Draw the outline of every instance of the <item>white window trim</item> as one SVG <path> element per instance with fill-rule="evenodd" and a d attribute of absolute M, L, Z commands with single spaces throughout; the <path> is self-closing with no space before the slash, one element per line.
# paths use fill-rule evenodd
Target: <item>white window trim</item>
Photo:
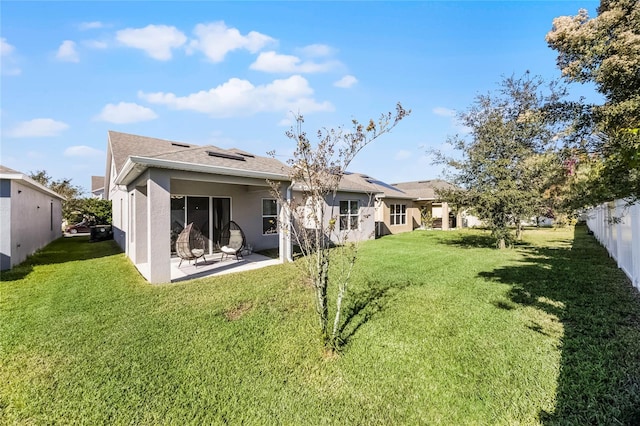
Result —
<path fill-rule="evenodd" d="M 406 204 L 397 204 L 393 203 L 395 204 L 390 204 L 390 226 L 402 226 L 406 225 L 407 221 L 407 209 Z M 401 211 L 404 206 L 404 212 Z M 392 207 L 394 211 L 392 214 Z M 397 220 L 400 219 L 400 222 Z"/>
<path fill-rule="evenodd" d="M 277 199 L 273 198 L 262 198 L 261 201 L 261 214 L 262 222 L 261 220 L 262 234 L 264 236 L 269 236 L 278 235 L 278 204 Z M 275 219 L 276 223 L 276 232 L 270 233 L 264 233 L 264 219 L 266 218 L 271 218 Z M 265 215 L 264 208 L 264 202 L 265 200 L 274 201 L 276 202 L 276 213 L 272 215 L 271 214 L 267 215 Z"/>
<path fill-rule="evenodd" d="M 360 200 L 340 200 L 338 207 L 339 218 L 339 222 L 338 226 L 340 231 L 348 232 L 349 231 L 360 231 Z M 340 205 L 343 201 L 348 203 L 347 213 L 345 214 L 340 213 Z M 355 214 L 351 213 L 351 203 L 357 203 L 357 213 Z M 357 226 L 355 229 L 351 227 L 351 218 L 357 217 Z M 347 228 L 342 230 L 342 220 L 343 216 L 347 218 Z"/>

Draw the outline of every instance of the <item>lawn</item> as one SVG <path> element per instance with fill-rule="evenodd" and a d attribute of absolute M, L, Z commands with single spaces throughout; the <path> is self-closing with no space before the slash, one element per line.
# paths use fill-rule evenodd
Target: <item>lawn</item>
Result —
<path fill-rule="evenodd" d="M 362 243 L 342 332 L 345 344 L 341 353 L 329 357 L 322 349 L 312 305 L 312 290 L 300 282 L 298 269 L 292 264 L 175 284 L 153 286 L 145 282 L 112 242 L 88 243 L 86 238 L 60 239 L 0 279 L 0 424 L 224 424 L 629 424 L 640 423 L 640 297 L 596 241 L 579 227 L 574 230 L 536 230 L 525 233 L 525 242 L 512 250 L 496 251 L 484 231 L 418 231 Z"/>

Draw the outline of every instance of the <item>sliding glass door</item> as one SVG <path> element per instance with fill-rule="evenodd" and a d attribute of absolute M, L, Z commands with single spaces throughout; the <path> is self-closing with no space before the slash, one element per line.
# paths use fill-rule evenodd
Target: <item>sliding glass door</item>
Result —
<path fill-rule="evenodd" d="M 187 224 L 192 223 L 202 234 L 205 238 L 210 249 L 214 250 L 219 243 L 223 227 L 231 220 L 231 203 L 229 198 L 225 198 L 188 196 L 181 196 L 173 195 L 171 199 L 171 250 L 175 253 L 175 242 L 179 234 Z"/>
<path fill-rule="evenodd" d="M 214 244 L 214 248 L 219 247 L 220 245 L 221 236 L 223 227 L 227 225 L 231 219 L 231 213 L 230 198 L 212 198 L 212 222 L 213 226 L 212 233 L 212 240 Z"/>
<path fill-rule="evenodd" d="M 195 228 L 202 233 L 209 248 L 211 239 L 209 230 L 210 216 L 210 211 L 209 207 L 210 201 L 210 197 L 194 197 L 188 196 L 186 202 L 186 224 L 193 223 Z"/>

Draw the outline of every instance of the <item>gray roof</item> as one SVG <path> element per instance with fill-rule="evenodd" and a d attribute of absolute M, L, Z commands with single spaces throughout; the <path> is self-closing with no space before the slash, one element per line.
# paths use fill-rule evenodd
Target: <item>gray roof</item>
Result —
<path fill-rule="evenodd" d="M 103 176 L 91 176 L 91 190 L 92 192 L 104 188 L 104 181 L 105 177 Z"/>
<path fill-rule="evenodd" d="M 3 179 L 18 180 L 23 184 L 28 186 L 39 191 L 47 194 L 62 200 L 66 199 L 64 197 L 42 184 L 32 179 L 28 176 L 23 173 L 2 165 L 0 165 L 0 174 Z"/>
<path fill-rule="evenodd" d="M 238 149 L 225 149 L 210 145 L 203 146 L 118 132 L 109 131 L 109 139 L 117 173 L 121 171 L 127 159 L 132 156 L 149 158 L 168 161 L 226 168 L 231 169 L 286 175 L 288 168 L 285 164 L 273 158 L 255 155 Z"/>
<path fill-rule="evenodd" d="M 366 192 L 373 193 L 383 196 L 385 198 L 391 198 L 410 199 L 415 198 L 400 189 L 390 185 L 380 180 L 364 174 L 346 172 L 341 181 L 341 187 L 344 185 L 349 186 L 353 186 L 356 188 L 366 188 Z"/>
<path fill-rule="evenodd" d="M 112 131 L 108 131 L 108 136 L 117 174 L 121 171 L 128 157 L 133 155 L 147 157 L 153 157 L 156 155 L 169 152 L 173 152 L 185 149 L 185 147 L 193 147 L 194 145 L 177 142 L 161 139 L 142 136 Z"/>
<path fill-rule="evenodd" d="M 20 172 L 5 166 L 1 165 L 0 166 L 0 173 L 13 173 L 11 174 L 18 173 L 22 173 Z"/>
<path fill-rule="evenodd" d="M 455 189 L 456 187 L 450 183 L 440 179 L 433 179 L 435 180 L 415 181 L 411 182 L 395 183 L 391 185 L 401 190 L 418 200 L 435 200 L 439 199 L 436 193 L 436 189 Z"/>

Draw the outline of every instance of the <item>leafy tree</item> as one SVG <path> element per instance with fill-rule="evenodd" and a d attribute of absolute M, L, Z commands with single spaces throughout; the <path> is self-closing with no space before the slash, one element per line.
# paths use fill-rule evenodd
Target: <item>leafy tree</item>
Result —
<path fill-rule="evenodd" d="M 80 198 L 84 191 L 80 186 L 73 185 L 70 179 L 64 179 L 54 180 L 45 170 L 38 170 L 38 171 L 30 173 L 30 178 L 54 191 L 64 197 L 62 204 L 62 217 L 69 222 L 77 221 L 78 217 L 82 217 L 81 204 Z"/>
<path fill-rule="evenodd" d="M 596 18 L 590 18 L 586 10 L 581 9 L 576 16 L 562 16 L 554 19 L 552 29 L 546 36 L 549 46 L 558 52 L 557 64 L 566 80 L 583 83 L 592 82 L 596 84 L 597 89 L 605 98 L 604 105 L 591 105 L 587 110 L 589 119 L 583 121 L 583 125 L 590 126 L 596 137 L 590 138 L 586 151 L 591 153 L 590 161 L 586 165 L 592 170 L 584 175 L 590 175 L 591 195 L 584 193 L 582 199 L 591 204 L 629 196 L 637 199 L 640 195 L 640 90 L 640 3 L 636 0 L 602 0 Z M 602 164 L 596 168 L 600 173 L 593 174 L 593 164 L 596 160 Z M 583 190 L 589 189 L 582 181 Z"/>
<path fill-rule="evenodd" d="M 446 156 L 437 150 L 433 152 L 436 156 L 436 163 L 447 165 L 452 174 L 450 178 L 460 188 L 440 191 L 439 196 L 457 206 L 471 207 L 474 212 L 490 226 L 498 248 L 506 248 L 514 238 L 508 227 L 515 224 L 519 238 L 521 220 L 539 216 L 551 197 L 551 188 L 565 177 L 560 171 L 560 159 L 554 152 L 556 141 L 562 133 L 565 123 L 560 121 L 550 106 L 559 104 L 566 93 L 564 88 L 554 83 L 547 85 L 539 78 L 530 76 L 528 72 L 521 78 L 510 77 L 503 80 L 497 92 L 477 96 L 472 106 L 466 111 L 458 114 L 458 118 L 462 124 L 471 129 L 469 135 L 449 137 L 448 142 L 461 153 L 461 157 Z"/>
<path fill-rule="evenodd" d="M 104 224 L 111 224 L 112 220 L 112 204 L 110 200 L 99 199 L 95 198 L 85 198 L 80 200 L 81 202 L 79 207 L 84 217 L 89 217 L 89 221 L 99 225 Z"/>
<path fill-rule="evenodd" d="M 283 231 L 290 233 L 303 255 L 297 264 L 302 266 L 306 281 L 312 284 L 320 331 L 326 348 L 333 350 L 340 346 L 340 330 L 342 303 L 346 295 L 350 276 L 357 258 L 357 244 L 347 242 L 348 234 L 340 231 L 340 212 L 334 207 L 341 180 L 355 156 L 365 147 L 381 136 L 389 132 L 410 113 L 398 103 L 395 114 L 383 114 L 377 122 L 370 120 L 366 125 L 352 119 L 352 128 L 349 132 L 341 127 L 317 131 L 317 142 L 313 142 L 303 130 L 303 116 L 296 116 L 296 126 L 286 133 L 287 137 L 296 143 L 296 149 L 290 162 L 290 177 L 293 187 L 302 194 L 301 199 L 289 198 L 276 183 L 272 183 L 273 193 L 293 221 L 294 226 Z M 328 288 L 330 283 L 338 287 L 336 299 L 333 326 L 329 324 Z M 339 242 L 336 248 L 331 240 Z"/>

